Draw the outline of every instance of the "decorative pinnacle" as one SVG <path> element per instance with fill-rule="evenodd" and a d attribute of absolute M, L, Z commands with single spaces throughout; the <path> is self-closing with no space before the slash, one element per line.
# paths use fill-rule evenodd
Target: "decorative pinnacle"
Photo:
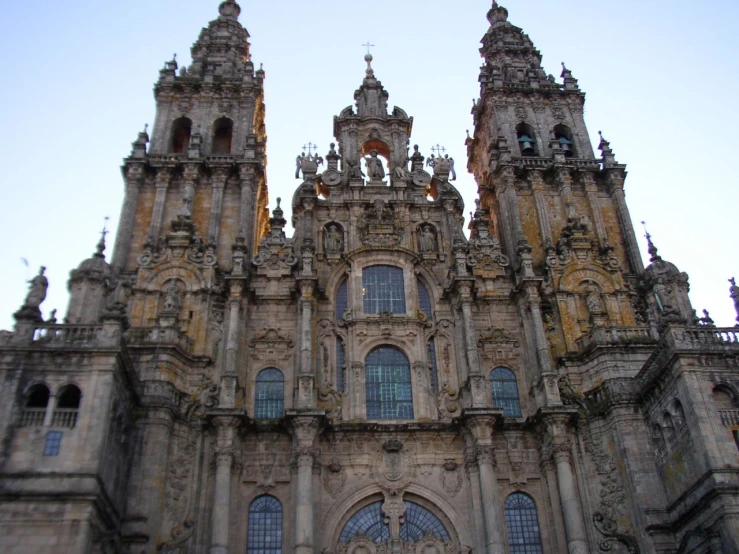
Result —
<path fill-rule="evenodd" d="M 645 231 L 645 236 L 647 240 L 648 244 L 648 251 L 650 255 L 650 262 L 654 262 L 662 259 L 658 254 L 658 249 L 654 244 L 651 239 L 651 235 L 649 234 L 647 230 L 645 221 L 641 221 Z"/>
<path fill-rule="evenodd" d="M 220 4 L 219 9 L 219 13 L 222 17 L 234 19 L 238 19 L 241 12 L 241 9 L 238 3 L 232 0 L 226 0 Z"/>
<path fill-rule="evenodd" d="M 104 219 L 104 226 L 101 232 L 101 237 L 96 247 L 96 251 L 93 257 L 104 258 L 104 254 L 103 253 L 106 247 L 105 240 L 107 233 L 108 235 L 107 225 L 109 218 L 107 215 Z"/>
<path fill-rule="evenodd" d="M 372 60 L 373 62 L 373 57 L 370 51 L 370 48 L 376 46 L 368 42 L 362 45 L 367 48 L 367 53 L 364 57 L 364 59 L 367 63 L 367 67 L 366 72 L 367 77 L 370 78 L 374 77 L 374 73 L 371 64 Z"/>

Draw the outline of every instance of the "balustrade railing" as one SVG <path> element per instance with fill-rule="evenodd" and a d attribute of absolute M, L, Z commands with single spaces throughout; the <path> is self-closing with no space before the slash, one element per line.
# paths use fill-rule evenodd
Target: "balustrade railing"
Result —
<path fill-rule="evenodd" d="M 89 344 L 99 337 L 102 330 L 102 326 L 55 325 L 41 325 L 34 328 L 33 342 L 38 343 L 47 343 L 56 345 L 63 344 Z"/>
<path fill-rule="evenodd" d="M 177 329 L 164 327 L 149 327 L 145 328 L 134 328 L 127 331 L 126 336 L 127 342 L 131 345 L 137 345 L 141 346 L 152 345 L 166 345 L 177 346 L 187 352 L 192 352 L 194 345 L 194 340 L 189 337 Z"/>
<path fill-rule="evenodd" d="M 719 414 L 723 425 L 728 426 L 739 426 L 739 409 L 730 409 L 728 410 L 719 410 Z"/>
<path fill-rule="evenodd" d="M 602 328 L 595 328 L 578 340 L 581 350 L 593 346 L 625 345 L 630 344 L 653 344 L 656 342 L 648 328 L 638 327 L 606 327 Z"/>
<path fill-rule="evenodd" d="M 42 426 L 45 420 L 46 408 L 24 408 L 21 417 L 20 426 L 24 427 L 37 426 Z"/>
<path fill-rule="evenodd" d="M 70 408 L 58 408 L 53 412 L 51 426 L 54 427 L 60 427 L 73 428 L 76 426 L 78 414 L 78 410 Z"/>

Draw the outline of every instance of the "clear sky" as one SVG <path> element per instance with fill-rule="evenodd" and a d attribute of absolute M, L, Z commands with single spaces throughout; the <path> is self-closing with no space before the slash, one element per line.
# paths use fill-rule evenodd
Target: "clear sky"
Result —
<path fill-rule="evenodd" d="M 152 87 L 163 64 L 176 52 L 180 63 L 189 64 L 189 49 L 202 27 L 217 16 L 217 0 L 129 0 L 122 2 L 36 0 L 4 2 L 0 24 L 0 64 L 3 86 L 0 90 L 0 153 L 4 168 L 0 176 L 0 224 L 5 237 L 0 285 L 0 328 L 10 328 L 27 291 L 26 281 L 44 264 L 51 284 L 43 312 L 58 308 L 60 321 L 66 310 L 68 272 L 93 253 L 105 215 L 115 233 L 123 192 L 120 166 L 139 130 L 155 119 Z M 706 307 L 719 325 L 733 326 L 735 314 L 728 293 L 728 278 L 739 273 L 736 224 L 739 199 L 734 130 L 739 129 L 738 2 L 734 0 L 619 0 L 506 0 L 512 22 L 526 31 L 544 56 L 544 69 L 558 77 L 564 60 L 587 94 L 586 119 L 594 146 L 601 129 L 621 162 L 628 164 L 626 195 L 635 225 L 645 219 L 662 256 L 690 275 L 692 304 L 699 312 Z M 365 71 L 363 42 L 373 42 L 374 70 L 390 94 L 390 106 L 397 105 L 414 117 L 413 141 L 428 156 L 432 144 L 441 143 L 457 161 L 457 185 L 471 211 L 477 185 L 465 169 L 464 131 L 471 128 L 471 100 L 478 97 L 479 41 L 487 29 L 488 0 L 378 0 L 366 3 L 326 0 L 308 2 L 243 0 L 241 20 L 251 34 L 253 62 L 265 64 L 270 207 L 280 195 L 287 212 L 295 186 L 294 158 L 309 140 L 325 155 L 332 140 L 333 117 L 351 103 Z"/>

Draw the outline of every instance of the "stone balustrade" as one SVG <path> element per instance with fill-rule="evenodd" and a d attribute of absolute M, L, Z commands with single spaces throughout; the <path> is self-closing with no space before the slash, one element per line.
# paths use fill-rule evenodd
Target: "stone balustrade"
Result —
<path fill-rule="evenodd" d="M 126 336 L 127 343 L 131 346 L 172 346 L 177 347 L 187 353 L 192 353 L 194 346 L 194 341 L 189 337 L 176 328 L 170 327 L 143 327 L 141 328 L 134 328 L 127 331 Z"/>
<path fill-rule="evenodd" d="M 102 336 L 103 326 L 58 325 L 56 324 L 52 325 L 41 325 L 34 327 L 32 342 L 38 345 L 46 344 L 56 346 L 59 345 L 72 345 L 76 346 L 85 345 L 92 345 Z"/>
<path fill-rule="evenodd" d="M 728 426 L 739 426 L 739 409 L 730 409 L 728 410 L 719 410 L 719 414 L 723 425 Z"/>
<path fill-rule="evenodd" d="M 46 408 L 24 408 L 24 409 L 21 415 L 20 426 L 23 427 L 42 426 L 44 422 L 46 412 Z"/>
<path fill-rule="evenodd" d="M 51 424 L 52 427 L 57 427 L 74 428 L 77 422 L 78 412 L 77 408 L 56 408 L 53 413 Z"/>
<path fill-rule="evenodd" d="M 652 337 L 650 329 L 643 327 L 599 327 L 593 329 L 577 341 L 581 350 L 597 346 L 641 345 L 655 344 L 656 340 Z"/>

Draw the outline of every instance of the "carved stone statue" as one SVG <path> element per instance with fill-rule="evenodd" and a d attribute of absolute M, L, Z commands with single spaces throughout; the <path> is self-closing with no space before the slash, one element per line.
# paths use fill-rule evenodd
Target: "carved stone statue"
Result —
<path fill-rule="evenodd" d="M 163 311 L 168 312 L 179 312 L 181 304 L 180 292 L 175 280 L 171 280 L 165 292 L 163 307 Z"/>
<path fill-rule="evenodd" d="M 371 150 L 370 157 L 366 159 L 367 173 L 370 179 L 374 181 L 381 180 L 385 177 L 385 172 L 381 161 L 378 157 L 378 154 L 376 150 Z"/>
<path fill-rule="evenodd" d="M 601 315 L 605 314 L 605 308 L 598 288 L 595 285 L 591 284 L 586 288 L 586 305 L 591 316 Z"/>
<path fill-rule="evenodd" d="M 737 314 L 736 320 L 739 321 L 739 286 L 737 286 L 735 278 L 732 277 L 729 281 L 731 285 L 730 290 L 730 295 L 734 303 L 735 310 Z"/>
<path fill-rule="evenodd" d="M 419 238 L 419 244 L 421 252 L 436 252 L 437 245 L 435 235 L 430 225 L 425 225 L 420 229 Z"/>
<path fill-rule="evenodd" d="M 672 307 L 670 303 L 667 289 L 661 276 L 654 285 L 653 290 L 658 307 L 661 312 L 668 312 L 672 311 Z"/>
<path fill-rule="evenodd" d="M 343 252 L 343 235 L 336 224 L 332 224 L 326 229 L 325 242 L 325 249 L 327 253 L 336 254 Z"/>
<path fill-rule="evenodd" d="M 44 275 L 46 267 L 42 266 L 39 271 L 39 274 L 30 281 L 30 287 L 23 306 L 24 309 L 38 309 L 42 302 L 45 300 L 48 287 L 48 280 Z"/>

